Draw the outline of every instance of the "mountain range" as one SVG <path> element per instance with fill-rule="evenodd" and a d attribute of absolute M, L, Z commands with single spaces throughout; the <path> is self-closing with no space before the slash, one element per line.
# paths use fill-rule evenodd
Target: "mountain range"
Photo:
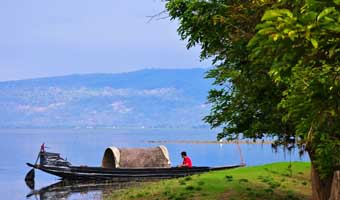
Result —
<path fill-rule="evenodd" d="M 121 128 L 190 128 L 208 126 L 201 120 L 209 111 L 209 106 L 206 102 L 206 97 L 213 81 L 204 78 L 207 69 L 196 69 L 149 69 L 132 72 L 113 74 L 96 74 L 74 75 L 0 82 L 0 128 L 48 128 L 52 127 L 65 128 L 94 128 L 98 127 Z"/>

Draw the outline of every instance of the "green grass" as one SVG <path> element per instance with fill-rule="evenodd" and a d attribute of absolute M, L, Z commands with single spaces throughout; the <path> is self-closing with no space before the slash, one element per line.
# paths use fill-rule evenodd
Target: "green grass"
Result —
<path fill-rule="evenodd" d="M 116 191 L 109 195 L 105 196 L 105 200 L 122 199 L 120 200 L 129 199 L 144 200 L 148 199 L 161 200 L 189 200 L 193 199 L 202 200 L 227 199 L 234 200 L 257 200 L 261 199 L 280 200 L 311 199 L 310 167 L 310 163 L 297 162 L 290 163 L 277 163 L 258 166 L 211 172 L 199 175 L 177 179 L 165 180 L 152 183 L 145 183 L 140 186 Z"/>

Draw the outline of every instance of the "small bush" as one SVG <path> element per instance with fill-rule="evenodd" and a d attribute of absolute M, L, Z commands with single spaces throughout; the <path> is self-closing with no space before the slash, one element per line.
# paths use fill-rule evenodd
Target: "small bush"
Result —
<path fill-rule="evenodd" d="M 281 186 L 281 184 L 277 182 L 273 181 L 272 181 L 267 184 L 271 187 L 270 188 L 274 189 Z"/>
<path fill-rule="evenodd" d="M 204 185 L 206 183 L 203 181 L 198 181 L 197 184 L 200 185 Z"/>
<path fill-rule="evenodd" d="M 173 194 L 169 196 L 168 199 L 171 200 L 176 198 L 177 197 Z"/>
<path fill-rule="evenodd" d="M 244 183 L 248 182 L 248 179 L 241 179 L 240 178 L 239 183 Z"/>
<path fill-rule="evenodd" d="M 194 187 L 192 186 L 186 186 L 185 189 L 188 190 L 194 190 Z"/>
<path fill-rule="evenodd" d="M 229 182 L 233 180 L 233 176 L 226 175 L 225 178 L 228 180 L 226 181 L 230 181 Z"/>
<path fill-rule="evenodd" d="M 143 193 L 139 193 L 135 196 L 138 198 L 140 198 L 144 196 L 144 194 Z"/>
<path fill-rule="evenodd" d="M 262 182 L 265 183 L 271 182 L 273 179 L 270 177 L 264 177 L 266 178 L 262 178 Z"/>
<path fill-rule="evenodd" d="M 287 194 L 288 195 L 284 198 L 287 200 L 296 200 L 300 199 L 293 194 L 294 193 L 291 193 Z"/>
<path fill-rule="evenodd" d="M 200 187 L 196 187 L 195 190 L 197 191 L 201 191 L 203 189 Z"/>
<path fill-rule="evenodd" d="M 178 200 L 183 200 L 187 199 L 186 196 L 178 196 L 180 197 L 176 197 L 173 199 Z M 183 193 L 182 192 L 182 194 L 183 194 Z"/>
<path fill-rule="evenodd" d="M 182 185 L 186 185 L 186 182 L 183 180 L 179 180 L 179 184 Z"/>
<path fill-rule="evenodd" d="M 272 190 L 274 189 L 268 188 L 263 190 L 267 193 L 273 193 L 274 191 Z"/>

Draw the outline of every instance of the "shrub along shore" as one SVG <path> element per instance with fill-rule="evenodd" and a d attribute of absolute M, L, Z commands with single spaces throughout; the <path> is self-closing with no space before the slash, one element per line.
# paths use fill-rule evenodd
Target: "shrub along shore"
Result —
<path fill-rule="evenodd" d="M 135 199 L 142 200 L 151 199 L 166 200 L 170 199 L 177 200 L 189 200 L 193 199 L 198 200 L 213 200 L 217 199 L 242 200 L 251 199 L 258 200 L 262 199 L 277 200 L 311 199 L 310 163 L 306 162 L 282 162 L 257 166 L 247 167 L 228 170 L 216 171 L 206 173 L 177 179 L 163 180 L 155 182 L 142 184 L 133 188 L 119 190 L 105 196 L 104 200 L 123 199 Z"/>

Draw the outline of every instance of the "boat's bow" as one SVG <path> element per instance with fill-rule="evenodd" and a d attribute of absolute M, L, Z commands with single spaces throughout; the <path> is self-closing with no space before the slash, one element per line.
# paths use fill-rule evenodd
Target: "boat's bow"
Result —
<path fill-rule="evenodd" d="M 26 165 L 33 168 L 38 169 L 38 165 L 36 164 L 26 163 Z"/>
<path fill-rule="evenodd" d="M 210 170 L 212 171 L 223 170 L 237 168 L 246 166 L 244 165 L 246 164 L 242 164 L 238 165 L 231 165 L 225 166 L 215 167 L 211 167 Z"/>

